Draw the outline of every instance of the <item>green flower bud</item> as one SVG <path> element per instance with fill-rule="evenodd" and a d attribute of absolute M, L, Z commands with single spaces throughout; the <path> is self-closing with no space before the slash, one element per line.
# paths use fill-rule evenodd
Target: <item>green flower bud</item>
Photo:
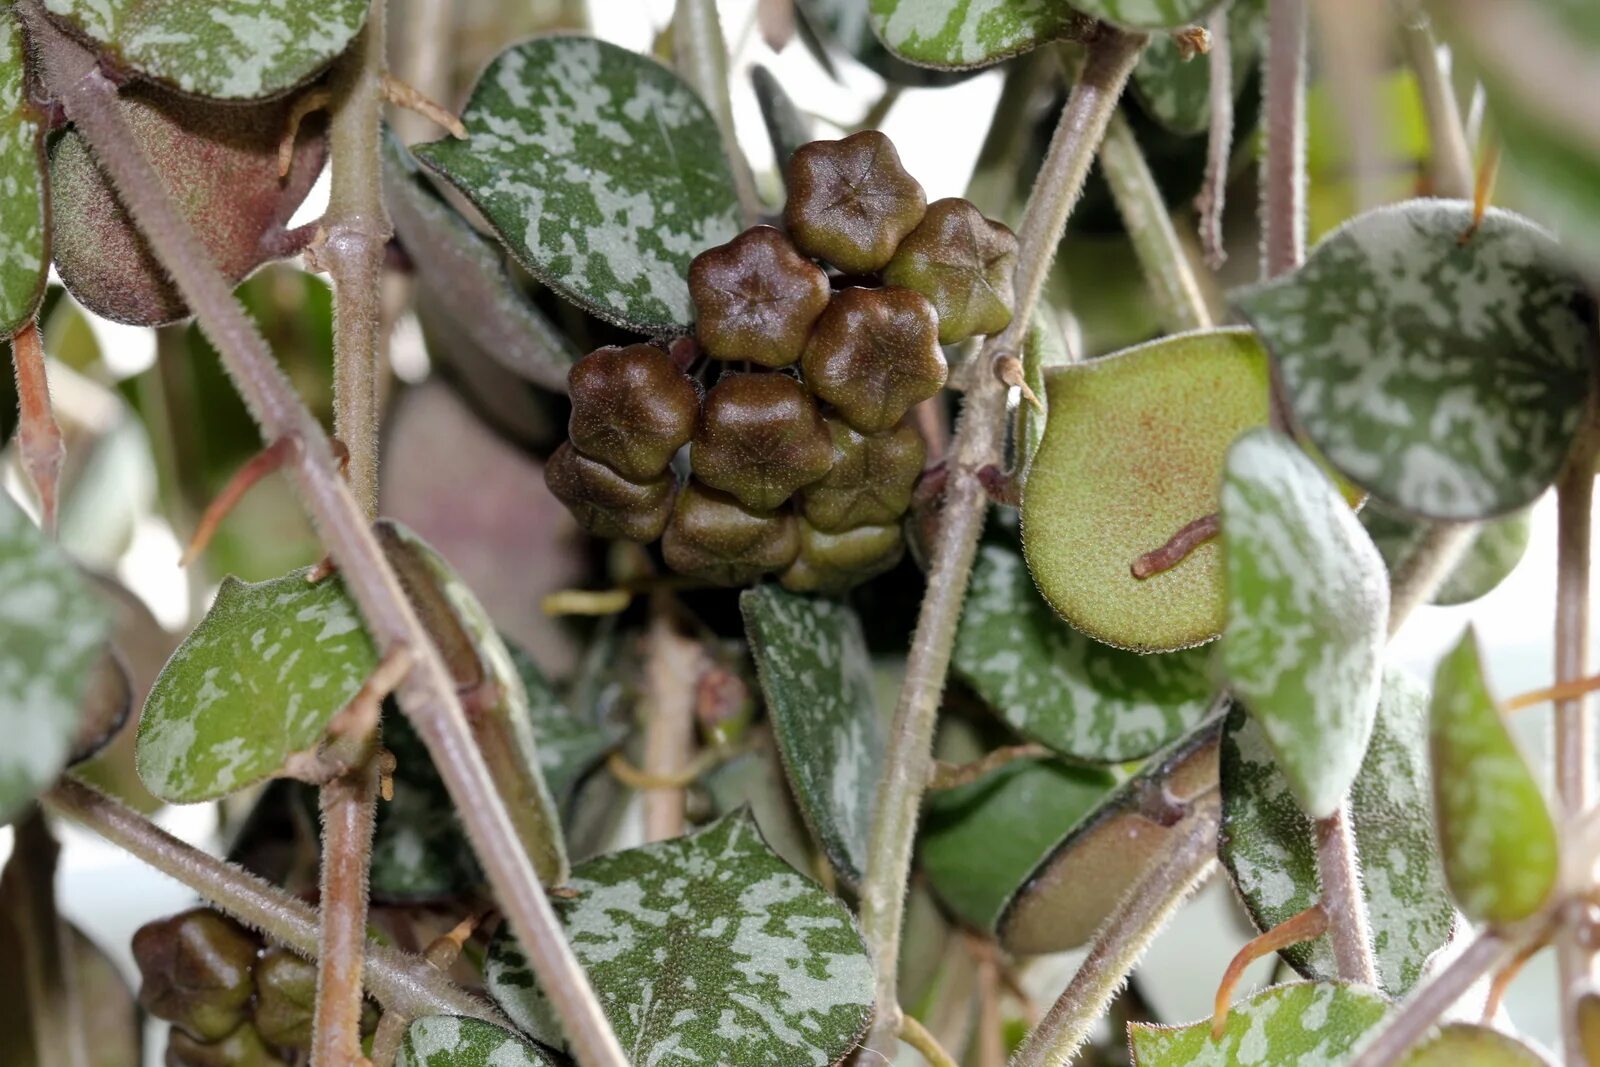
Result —
<path fill-rule="evenodd" d="M 810 260 L 800 255 L 786 235 L 770 226 L 755 226 L 743 232 L 731 242 L 703 252 L 690 264 L 689 285 L 698 316 L 696 331 L 699 342 L 708 355 L 719 360 L 748 360 L 773 369 L 797 362 L 814 323 L 828 304 L 831 288 L 826 274 Z"/>
<path fill-rule="evenodd" d="M 271 948 L 261 959 L 256 970 L 257 997 L 254 1012 L 254 1024 L 261 1037 L 272 1045 L 296 1049 L 308 1049 L 311 1042 L 316 999 L 317 970 L 315 965 L 281 948 Z"/>
<path fill-rule="evenodd" d="M 761 512 L 750 510 L 733 497 L 692 480 L 683 488 L 661 544 L 667 564 L 676 572 L 719 585 L 734 587 L 750 584 L 766 573 L 781 571 L 793 561 L 799 549 L 796 521 L 789 511 Z"/>
<path fill-rule="evenodd" d="M 800 551 L 795 561 L 781 576 L 781 585 L 795 592 L 840 593 L 892 568 L 904 554 L 904 540 L 898 524 L 859 527 L 839 533 L 824 533 L 802 519 L 799 523 Z"/>
<path fill-rule="evenodd" d="M 290 1061 L 281 1058 L 269 1048 L 252 1024 L 245 1022 L 216 1042 L 202 1042 L 177 1029 L 170 1032 L 164 1067 L 285 1067 Z"/>
<path fill-rule="evenodd" d="M 695 476 L 707 486 L 730 493 L 751 510 L 766 512 L 783 505 L 797 490 L 825 476 L 833 462 L 833 448 L 825 422 L 814 401 L 796 380 L 784 374 L 737 373 L 724 376 L 706 396 L 702 418 L 691 451 L 691 467 Z"/>
<path fill-rule="evenodd" d="M 866 525 L 881 525 L 897 522 L 910 506 L 914 485 L 923 468 L 926 454 L 923 439 L 907 417 L 889 431 L 864 436 L 839 418 L 829 417 L 827 421 L 834 448 L 834 465 L 827 475 L 801 492 L 801 508 L 804 519 L 819 531 L 835 532 Z"/>
<path fill-rule="evenodd" d="M 568 509 L 583 529 L 597 537 L 649 542 L 659 537 L 671 513 L 677 480 L 668 472 L 644 482 L 631 481 L 600 461 L 588 458 L 567 441 L 548 460 L 545 470 L 546 485 Z"/>
<path fill-rule="evenodd" d="M 932 203 L 921 223 L 904 240 L 883 273 L 885 283 L 918 291 L 930 300 L 938 313 L 940 343 L 949 345 L 976 335 L 994 335 L 1011 322 L 1014 305 L 1013 277 L 1018 255 L 1018 240 L 1009 228 L 986 218 L 966 199 L 948 198 Z"/>
<path fill-rule="evenodd" d="M 807 385 L 815 395 L 833 405 L 851 426 L 862 433 L 877 433 L 893 427 L 913 405 L 936 394 L 946 381 L 947 367 L 938 339 L 938 320 L 932 304 L 920 294 L 901 288 L 870 289 L 850 288 L 836 294 L 814 330 L 801 361 Z"/>
<path fill-rule="evenodd" d="M 234 1031 L 246 1019 L 253 990 L 253 971 L 260 943 L 249 931 L 214 910 L 198 908 L 144 925 L 133 935 L 132 950 L 143 979 L 138 1000 L 147 1011 L 203 1042 L 215 1041 Z"/>
<path fill-rule="evenodd" d="M 575 363 L 569 374 L 570 415 L 569 436 L 577 450 L 591 459 L 600 461 L 634 483 L 654 481 L 666 470 L 675 453 L 693 436 L 701 399 L 695 385 L 665 353 L 649 345 L 637 344 L 621 348 L 601 348 Z"/>
<path fill-rule="evenodd" d="M 795 244 L 807 254 L 826 261 L 848 274 L 869 274 L 881 270 L 892 258 L 902 239 L 919 224 L 927 207 L 921 185 L 905 170 L 891 141 L 878 130 L 865 130 L 838 141 L 814 141 L 794 151 L 786 172 L 788 195 L 784 221 Z"/>

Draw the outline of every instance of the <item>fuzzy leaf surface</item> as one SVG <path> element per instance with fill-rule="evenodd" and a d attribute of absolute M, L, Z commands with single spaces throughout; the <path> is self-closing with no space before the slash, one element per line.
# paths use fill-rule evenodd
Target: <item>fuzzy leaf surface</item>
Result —
<path fill-rule="evenodd" d="M 478 1019 L 449 1016 L 425 1016 L 412 1021 L 405 1033 L 395 1063 L 395 1067 L 555 1067 L 555 1062 L 537 1047 L 510 1031 Z"/>
<path fill-rule="evenodd" d="M 1094 27 L 1093 19 L 1063 3 L 1040 3 L 1033 0 L 869 0 L 872 28 L 892 54 L 912 64 L 950 70 L 989 66 L 1004 59 L 1061 40 L 1080 40 Z"/>
<path fill-rule="evenodd" d="M 40 118 L 28 102 L 26 82 L 26 47 L 21 26 L 11 5 L 0 6 L 0 189 L 5 191 L 0 197 L 0 338 L 8 338 L 32 318 L 43 295 L 49 266 L 46 206 L 46 179 Z"/>
<path fill-rule="evenodd" d="M 1171 35 L 1155 35 L 1150 41 L 1133 72 L 1131 83 L 1147 113 L 1174 133 L 1193 135 L 1208 129 L 1211 120 L 1210 89 L 1212 60 L 1208 53 L 1184 59 L 1179 45 Z M 1266 10 L 1265 0 L 1234 0 L 1228 10 L 1233 90 L 1235 97 L 1242 91 L 1265 44 Z"/>
<path fill-rule="evenodd" d="M 1210 1019 L 1183 1026 L 1163 1026 L 1136 1022 L 1128 1028 L 1135 1067 L 1231 1067 L 1246 1063 L 1270 1064 L 1274 1067 L 1342 1067 L 1363 1036 L 1382 1019 L 1390 1004 L 1381 996 L 1363 987 L 1308 982 L 1274 986 L 1232 1006 L 1221 1041 L 1212 1040 Z"/>

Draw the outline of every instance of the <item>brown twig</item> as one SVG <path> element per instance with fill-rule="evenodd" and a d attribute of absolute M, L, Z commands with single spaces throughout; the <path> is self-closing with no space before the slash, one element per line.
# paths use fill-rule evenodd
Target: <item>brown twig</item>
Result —
<path fill-rule="evenodd" d="M 1253 939 L 1240 949 L 1230 962 L 1220 982 L 1215 996 L 1212 1029 L 1212 1040 L 1221 1040 L 1231 1008 L 1232 995 L 1245 970 L 1255 961 L 1284 949 L 1317 938 L 1328 929 L 1328 914 L 1319 902 Z"/>
<path fill-rule="evenodd" d="M 1212 513 L 1194 520 L 1182 527 L 1166 544 L 1137 558 L 1130 567 L 1132 577 L 1142 580 L 1167 571 L 1178 565 L 1200 546 L 1218 535 L 1221 529 L 1219 513 Z"/>
<path fill-rule="evenodd" d="M 691 764 L 694 746 L 694 705 L 696 682 L 705 665 L 705 655 L 699 644 L 677 632 L 664 593 L 658 596 L 647 633 L 645 711 L 647 715 L 643 775 L 656 782 L 675 782 Z M 685 832 L 684 793 L 681 785 L 648 787 L 644 797 L 646 841 L 657 841 L 680 836 Z"/>
<path fill-rule="evenodd" d="M 961 764 L 936 761 L 931 771 L 928 789 L 935 791 L 953 789 L 979 780 L 996 770 L 1018 760 L 1045 757 L 1051 754 L 1049 749 L 1037 743 L 1025 743 L 998 748 L 973 761 Z"/>
<path fill-rule="evenodd" d="M 41 525 L 47 533 L 54 533 L 57 519 L 59 480 L 65 456 L 65 448 L 61 432 L 53 413 L 46 372 L 42 335 L 36 322 L 29 322 L 10 339 L 20 414 L 17 436 L 21 462 L 38 494 L 41 508 Z"/>

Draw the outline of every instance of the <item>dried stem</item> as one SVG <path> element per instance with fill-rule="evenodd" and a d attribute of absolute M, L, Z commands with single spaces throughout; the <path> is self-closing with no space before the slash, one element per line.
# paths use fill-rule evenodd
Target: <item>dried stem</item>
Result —
<path fill-rule="evenodd" d="M 81 1002 L 73 975 L 75 955 L 69 928 L 57 912 L 54 885 L 60 848 L 36 808 L 17 822 L 12 854 L 0 879 L 0 905 L 8 906 L 9 916 L 0 913 L 0 923 L 10 921 L 18 948 L 17 957 L 6 962 L 18 969 L 26 999 L 24 1010 L 30 1026 L 36 1062 L 64 1067 L 90 1067 Z"/>
<path fill-rule="evenodd" d="M 994 749 L 978 759 L 965 763 L 958 764 L 936 761 L 932 769 L 928 786 L 929 790 L 947 790 L 978 781 L 996 770 L 1018 760 L 1051 756 L 1051 750 L 1039 743 L 1022 743 Z"/>
<path fill-rule="evenodd" d="M 1341 804 L 1330 817 L 1314 821 L 1318 869 L 1321 893 L 1320 903 L 1327 916 L 1327 929 L 1340 979 L 1378 987 L 1379 981 L 1372 949 L 1365 898 L 1362 891 L 1357 853 L 1346 804 Z"/>
<path fill-rule="evenodd" d="M 865 1047 L 890 1057 L 898 1028 L 897 967 L 906 889 L 918 816 L 932 761 L 932 740 L 954 638 L 989 500 L 978 470 L 999 462 L 1005 427 L 1005 386 L 990 370 L 996 357 L 1017 354 L 1066 224 L 1119 97 L 1147 39 L 1103 26 L 1088 46 L 1088 57 L 1063 112 L 1018 231 L 1022 240 L 1016 279 L 1017 305 L 1011 325 L 985 345 L 963 407 L 948 461 L 948 480 L 931 557 L 931 566 L 896 711 L 869 837 L 871 861 L 861 893 L 862 926 L 874 959 L 878 983 L 876 1020 Z"/>
<path fill-rule="evenodd" d="M 20 415 L 17 437 L 21 461 L 39 496 L 42 526 L 47 533 L 54 533 L 57 519 L 59 478 L 65 456 L 65 447 L 60 429 L 54 417 L 49 391 L 41 332 L 36 322 L 29 322 L 10 339 Z"/>
<path fill-rule="evenodd" d="M 732 108 L 727 46 L 714 0 L 677 0 L 673 20 L 674 50 L 679 72 L 709 105 L 719 130 L 733 175 L 735 189 L 746 226 L 758 222 L 764 211 L 749 163 L 738 143 Z"/>
<path fill-rule="evenodd" d="M 1223 223 L 1234 129 L 1234 95 L 1231 42 L 1228 26 L 1229 10 L 1224 4 L 1210 16 L 1207 26 L 1211 38 L 1209 103 L 1210 121 L 1208 134 L 1207 159 L 1201 191 L 1195 200 L 1199 216 L 1199 234 L 1203 253 L 1211 269 L 1220 269 L 1226 259 Z"/>
<path fill-rule="evenodd" d="M 365 514 L 338 473 L 327 438 L 297 395 L 172 201 L 134 139 L 118 104 L 116 86 L 100 71 L 96 57 L 56 28 L 34 0 L 17 4 L 43 60 L 49 90 L 84 137 L 127 208 L 202 326 L 269 441 L 290 435 L 301 441 L 290 475 L 380 650 L 400 643 L 412 648 L 418 659 L 397 697 L 440 771 L 496 895 L 551 1000 L 579 1062 L 586 1067 L 624 1067 L 626 1060 L 587 978 L 570 949 L 477 750 L 448 671 L 404 595 L 373 534 Z"/>
<path fill-rule="evenodd" d="M 674 780 L 690 765 L 693 747 L 695 685 L 703 666 L 703 655 L 699 645 L 678 633 L 665 606 L 658 602 L 647 634 L 646 687 L 646 726 L 644 775 L 657 782 Z M 658 841 L 680 836 L 685 832 L 684 787 L 654 785 L 644 793 L 645 840 Z"/>
<path fill-rule="evenodd" d="M 1261 184 L 1262 278 L 1273 278 L 1298 266 L 1304 257 L 1306 234 L 1306 136 L 1305 113 L 1307 77 L 1306 62 L 1308 17 L 1307 0 L 1269 0 L 1269 42 L 1265 62 L 1266 145 L 1262 165 Z"/>
<path fill-rule="evenodd" d="M 421 95 L 449 105 L 451 62 L 454 52 L 452 41 L 455 25 L 452 16 L 453 0 L 401 0 L 393 37 L 399 39 L 394 66 L 401 79 Z M 401 108 L 392 115 L 392 124 L 406 144 L 433 136 L 433 120 L 417 112 Z"/>
<path fill-rule="evenodd" d="M 1215 860 L 1221 796 L 1213 791 L 1195 800 L 1192 811 L 1181 828 L 1182 836 L 1170 853 L 1127 892 L 1097 934 L 1087 958 L 1049 1012 L 1012 1058 L 1011 1067 L 1066 1067 L 1153 940 L 1181 904 L 1212 869 Z"/>

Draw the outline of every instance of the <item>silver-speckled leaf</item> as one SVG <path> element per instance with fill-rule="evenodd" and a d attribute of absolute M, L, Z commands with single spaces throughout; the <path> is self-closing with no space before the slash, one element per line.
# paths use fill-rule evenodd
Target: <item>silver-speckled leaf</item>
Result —
<path fill-rule="evenodd" d="M 1460 1022 L 1445 1024 L 1398 1061 L 1400 1067 L 1553 1067 L 1554 1061 L 1537 1048 L 1511 1035 L 1485 1026 Z"/>
<path fill-rule="evenodd" d="M 449 1016 L 424 1016 L 411 1022 L 403 1038 L 394 1067 L 554 1067 L 555 1063 L 544 1051 L 510 1031 L 478 1019 Z"/>
<path fill-rule="evenodd" d="M 1470 533 L 1470 543 L 1432 597 L 1431 603 L 1448 606 L 1466 603 L 1486 595 L 1508 577 L 1524 556 L 1531 536 L 1530 512 L 1524 510 L 1477 525 Z M 1427 533 L 1428 523 L 1395 514 L 1370 501 L 1360 514 L 1360 521 L 1374 541 L 1391 572 L 1406 560 Z"/>
<path fill-rule="evenodd" d="M 393 797 L 377 807 L 369 880 L 373 901 L 386 904 L 403 904 L 456 899 L 484 884 L 483 877 L 447 789 L 423 743 L 404 715 L 390 715 L 383 722 L 383 744 L 397 759 L 392 781 Z"/>
<path fill-rule="evenodd" d="M 951 665 L 1002 718 L 1022 734 L 1074 759 L 1097 763 L 1118 763 L 1145 757 L 1200 722 L 1214 694 L 1207 649 L 1144 656 L 1097 642 L 1064 623 L 1038 595 L 1020 553 L 1002 545 L 986 545 L 979 551 L 955 644 Z"/>
<path fill-rule="evenodd" d="M 110 615 L 63 552 L 43 534 L 6 493 L 0 489 L 0 739 L 0 826 L 9 822 L 29 800 L 49 786 L 67 762 L 82 717 L 85 690 L 110 630 Z"/>
<path fill-rule="evenodd" d="M 891 53 L 915 65 L 954 70 L 986 66 L 1059 40 L 1080 40 L 1093 29 L 1094 20 L 1062 2 L 1035 0 L 869 0 L 872 27 Z"/>
<path fill-rule="evenodd" d="M 217 798 L 275 775 L 291 754 L 310 749 L 320 741 L 333 717 L 348 704 L 377 665 L 376 653 L 354 605 L 337 577 L 309 585 L 304 570 L 255 585 L 225 578 L 208 613 L 168 660 L 147 696 L 139 727 L 136 767 L 147 788 L 157 796 L 172 803 L 190 803 Z"/>
<path fill-rule="evenodd" d="M 1180 134 L 1192 135 L 1206 130 L 1210 123 L 1210 101 L 1211 59 L 1209 54 L 1201 54 L 1185 60 L 1177 41 L 1170 35 L 1157 35 L 1151 40 L 1133 73 L 1131 83 L 1146 111 L 1166 128 Z M 1241 92 L 1265 43 L 1266 21 L 1266 0 L 1234 0 L 1228 9 L 1231 68 L 1234 96 Z"/>
<path fill-rule="evenodd" d="M 1180 29 L 1187 25 L 1202 21 L 1223 0 L 1075 0 L 1074 6 L 1086 14 L 1129 29 L 1149 31 Z"/>
<path fill-rule="evenodd" d="M 185 0 L 43 0 L 47 10 L 74 31 L 98 43 L 116 63 L 194 95 L 239 100 L 275 95 L 307 80 L 345 50 L 367 19 L 368 0 L 213 0 L 204 4 Z"/>
<path fill-rule="evenodd" d="M 1595 343 L 1591 296 L 1548 234 L 1516 215 L 1491 208 L 1470 240 L 1461 239 L 1472 223 L 1472 205 L 1457 201 L 1416 200 L 1362 214 L 1320 241 L 1300 270 L 1237 294 L 1235 300 L 1275 357 L 1297 424 L 1337 470 L 1376 498 L 1419 516 L 1454 520 L 1483 519 L 1524 507 L 1551 485 L 1569 450 L 1587 400 Z"/>
<path fill-rule="evenodd" d="M 471 138 L 441 140 L 413 149 L 416 157 L 454 184 L 477 205 L 511 251 L 541 281 L 604 319 L 645 332 L 677 332 L 694 318 L 687 283 L 688 263 L 701 251 L 729 240 L 740 230 L 733 181 L 714 120 L 702 101 L 677 75 L 647 57 L 590 37 L 557 36 L 520 42 L 500 54 L 482 75 L 462 116 Z"/>
<path fill-rule="evenodd" d="M 44 159 L 40 118 L 27 101 L 24 37 L 11 4 L 0 7 L 0 192 L 0 289 L 0 338 L 7 338 L 31 319 L 44 292 L 49 263 L 46 223 Z"/>
<path fill-rule="evenodd" d="M 1427 693 L 1420 684 L 1393 668 L 1385 672 L 1383 692 L 1366 757 L 1349 793 L 1349 818 L 1362 863 L 1362 879 L 1379 978 L 1388 993 L 1401 996 L 1418 980 L 1427 961 L 1451 938 L 1455 913 L 1446 887 L 1432 817 L 1427 738 Z M 1317 902 L 1319 891 L 1313 826 L 1300 809 L 1275 761 L 1258 724 L 1237 707 L 1228 718 L 1221 749 L 1222 823 L 1217 852 L 1258 929 L 1268 930 Z M 1304 977 L 1332 979 L 1338 974 L 1330 943 L 1324 937 L 1283 950 L 1282 956 Z"/>
<path fill-rule="evenodd" d="M 540 768 L 549 791 L 558 806 L 564 810 L 578 783 L 621 739 L 621 731 L 611 723 L 589 713 L 591 709 L 568 708 L 532 658 L 519 647 L 506 640 L 506 646 L 524 686 Z"/>
<path fill-rule="evenodd" d="M 859 884 L 866 867 L 870 821 L 887 744 L 889 721 L 878 705 L 860 620 L 852 609 L 837 601 L 793 594 L 769 583 L 742 593 L 741 607 L 769 716 L 787 774 L 805 819 L 837 872 L 850 884 Z"/>
<path fill-rule="evenodd" d="M 1237 1067 L 1241 1064 L 1260 1064 L 1275 1067 L 1342 1067 L 1363 1036 L 1381 1020 L 1391 1006 L 1382 996 L 1364 987 L 1305 982 L 1274 986 L 1232 1006 L 1221 1040 L 1212 1039 L 1210 1019 L 1183 1026 L 1169 1026 L 1135 1023 L 1128 1028 L 1134 1067 Z"/>
<path fill-rule="evenodd" d="M 1218 662 L 1229 687 L 1259 723 L 1295 798 L 1310 816 L 1324 818 L 1338 806 L 1362 765 L 1380 692 L 1389 600 L 1386 574 L 1379 553 L 1336 488 L 1292 440 L 1267 428 L 1245 433 L 1228 452 L 1221 495 L 1222 550 L 1228 608 Z"/>
<path fill-rule="evenodd" d="M 570 884 L 576 896 L 552 901 L 577 956 L 593 982 L 611 1024 L 635 1063 L 761 1064 L 765 1067 L 820 1067 L 838 1062 L 861 1038 L 872 1012 L 875 977 L 863 942 L 846 907 L 772 853 L 746 811 L 724 817 L 691 835 L 601 857 L 576 867 Z M 539 1029 L 548 1015 L 525 955 L 505 929 L 491 942 L 485 980 L 492 995 L 513 1021 Z"/>
<path fill-rule="evenodd" d="M 972 73 L 946 71 L 908 63 L 889 50 L 874 32 L 870 14 L 871 0 L 796 0 L 797 28 L 801 40 L 815 56 L 832 78 L 842 82 L 834 52 L 839 50 L 891 83 L 913 87 L 939 87 L 958 83 Z"/>

